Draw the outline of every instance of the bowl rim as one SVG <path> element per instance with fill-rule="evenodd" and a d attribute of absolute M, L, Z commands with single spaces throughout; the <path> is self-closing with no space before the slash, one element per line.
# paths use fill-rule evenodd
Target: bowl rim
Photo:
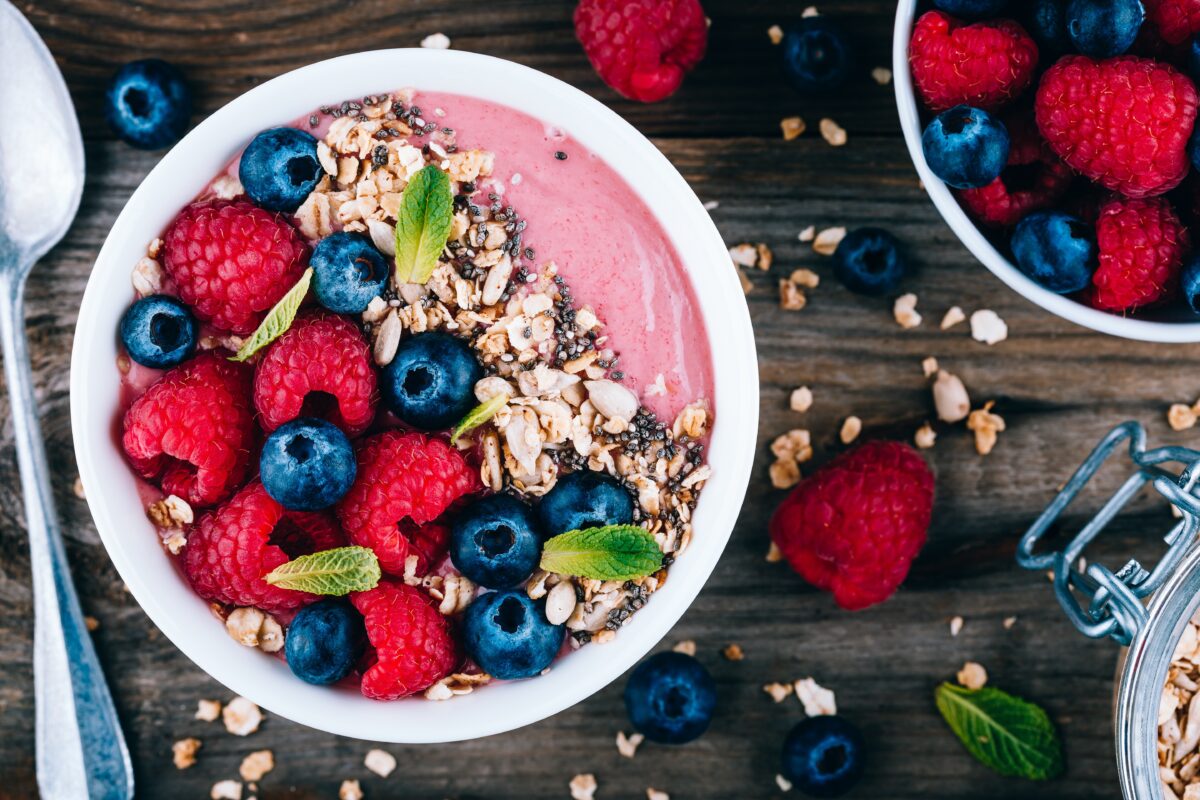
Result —
<path fill-rule="evenodd" d="M 691 604 L 716 565 L 730 537 L 747 490 L 756 449 L 759 403 L 757 356 L 748 308 L 717 227 L 685 179 L 650 141 L 604 104 L 558 79 L 517 63 L 464 51 L 406 48 L 360 52 L 325 60 L 285 73 L 240 95 L 198 124 L 148 174 L 123 207 L 98 255 L 81 304 L 72 350 L 70 392 L 73 439 L 80 475 L 97 530 L 122 579 L 148 616 L 181 651 L 214 679 L 268 711 L 316 729 L 354 738 L 400 743 L 426 743 L 465 740 L 508 731 L 545 718 L 575 704 L 614 681 L 664 637 Z M 687 553 L 673 565 L 669 579 L 646 610 L 634 616 L 612 643 L 571 654 L 535 681 L 502 682 L 450 702 L 375 702 L 354 691 L 312 686 L 293 677 L 284 662 L 237 644 L 208 616 L 206 603 L 196 596 L 153 536 L 141 501 L 129 503 L 136 482 L 119 449 L 115 321 L 125 306 L 112 300 L 128 291 L 128 270 L 170 218 L 260 130 L 305 115 L 324 102 L 397 89 L 419 84 L 418 92 L 454 92 L 505 104 L 565 130 L 617 172 L 655 215 L 681 259 L 697 301 L 712 355 L 714 403 L 718 420 L 709 440 L 709 463 L 717 465 L 695 512 L 695 533 Z M 111 391 L 112 403 L 92 400 Z M 176 178 L 196 174 L 195 182 Z"/>
<path fill-rule="evenodd" d="M 1028 277 L 1006 259 L 983 234 L 958 203 L 948 187 L 929 168 L 921 147 L 922 126 L 908 61 L 908 46 L 915 17 L 918 0 L 898 0 L 893 36 L 893 79 L 896 102 L 905 143 L 925 190 L 941 215 L 956 236 L 983 265 L 1011 289 L 1052 314 L 1089 329 L 1123 338 L 1158 343 L 1187 343 L 1200 341 L 1200 322 L 1173 322 L 1128 318 L 1091 308 L 1068 297 L 1049 291 Z"/>

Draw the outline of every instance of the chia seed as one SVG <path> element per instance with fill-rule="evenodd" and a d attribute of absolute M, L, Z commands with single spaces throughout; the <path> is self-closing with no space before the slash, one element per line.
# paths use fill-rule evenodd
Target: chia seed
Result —
<path fill-rule="evenodd" d="M 560 150 L 554 153 L 554 157 L 558 160 L 563 161 L 567 160 L 568 156 L 566 152 Z"/>

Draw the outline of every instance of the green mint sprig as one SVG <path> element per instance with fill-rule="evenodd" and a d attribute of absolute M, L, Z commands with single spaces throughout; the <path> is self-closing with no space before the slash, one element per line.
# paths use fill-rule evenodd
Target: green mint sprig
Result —
<path fill-rule="evenodd" d="M 452 229 L 453 215 L 453 199 L 448 176 L 435 165 L 428 165 L 416 173 L 410 180 L 403 191 L 395 229 L 396 244 L 395 251 L 396 279 L 399 284 L 412 283 L 424 284 L 432 274 Z"/>
<path fill-rule="evenodd" d="M 1058 776 L 1063 771 L 1063 749 L 1055 727 L 1044 710 L 1037 705 L 991 687 L 973 690 L 943 682 L 935 691 L 935 700 L 938 710 L 969 752 L 982 763 L 1002 775 L 1020 777 L 1032 780 L 1047 780 Z"/>
<path fill-rule="evenodd" d="M 662 567 L 663 554 L 653 536 L 643 528 L 633 525 L 612 525 L 602 527 L 570 531 L 547 540 L 543 546 L 540 568 L 550 572 L 601 580 L 628 580 L 650 575 Z"/>
<path fill-rule="evenodd" d="M 358 546 L 349 546 L 336 548 L 298 557 L 277 567 L 265 576 L 266 583 L 282 588 L 322 595 L 340 596 L 356 591 L 364 591 L 374 588 L 379 582 L 381 575 L 378 559 L 371 549 Z"/>
<path fill-rule="evenodd" d="M 313 274 L 313 267 L 308 267 L 296 284 L 277 302 L 254 332 L 230 360 L 243 362 L 287 331 L 292 325 L 310 286 Z"/>

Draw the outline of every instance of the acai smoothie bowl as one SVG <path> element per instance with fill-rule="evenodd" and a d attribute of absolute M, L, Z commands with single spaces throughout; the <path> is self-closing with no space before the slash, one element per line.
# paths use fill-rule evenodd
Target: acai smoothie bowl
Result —
<path fill-rule="evenodd" d="M 158 627 L 197 664 L 235 692 L 275 713 L 329 732 L 380 741 L 427 742 L 474 738 L 526 725 L 576 703 L 614 680 L 662 638 L 699 592 L 728 540 L 747 486 L 757 429 L 758 375 L 748 312 L 719 234 L 685 181 L 649 142 L 605 107 L 564 83 L 513 63 L 461 52 L 392 49 L 332 59 L 276 78 L 228 104 L 187 135 L 144 180 L 114 224 L 86 289 L 75 338 L 71 379 L 73 431 L 82 484 L 101 536 L 124 581 Z"/>

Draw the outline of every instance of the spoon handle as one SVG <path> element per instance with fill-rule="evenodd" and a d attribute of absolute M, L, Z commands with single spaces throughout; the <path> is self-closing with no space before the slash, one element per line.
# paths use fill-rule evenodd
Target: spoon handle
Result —
<path fill-rule="evenodd" d="M 28 529 L 35 619 L 33 661 L 36 710 L 35 714 L 37 782 L 43 800 L 127 800 L 133 796 L 132 768 L 116 712 L 78 602 L 54 508 L 43 440 L 37 413 L 23 318 L 24 270 L 16 271 L 0 270 L 0 336 Z"/>

